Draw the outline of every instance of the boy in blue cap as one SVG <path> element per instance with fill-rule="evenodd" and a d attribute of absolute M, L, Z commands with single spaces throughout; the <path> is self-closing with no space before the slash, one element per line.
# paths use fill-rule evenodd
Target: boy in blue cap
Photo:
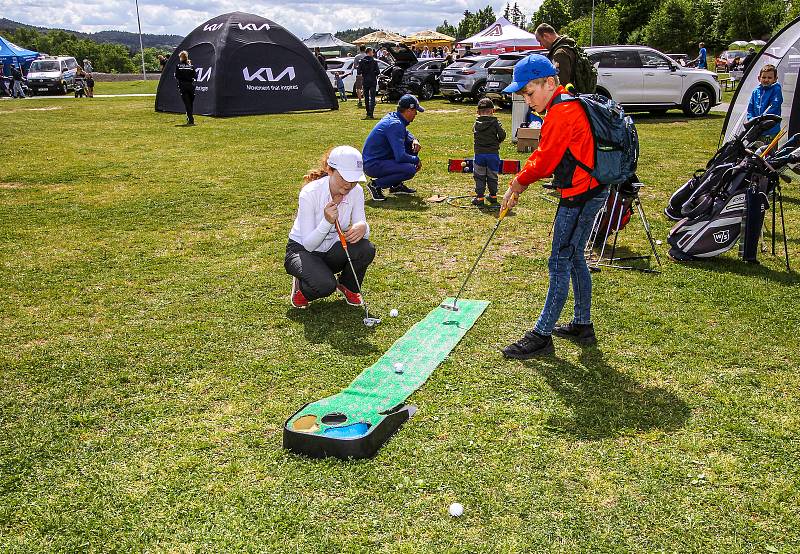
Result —
<path fill-rule="evenodd" d="M 379 121 L 368 135 L 363 148 L 363 159 L 364 171 L 372 180 L 366 184 L 374 201 L 386 200 L 382 190 L 387 187 L 392 194 L 413 194 L 417 191 L 406 186 L 404 182 L 414 177 L 423 165 L 418 155 L 421 148 L 419 141 L 407 129 L 419 113 L 425 112 L 416 97 L 409 93 L 400 98 L 396 111 L 388 113 Z"/>
<path fill-rule="evenodd" d="M 539 146 L 532 154 L 519 174 L 514 177 L 502 201 L 502 207 L 516 205 L 520 195 L 535 181 L 552 175 L 552 185 L 559 190 L 561 197 L 554 222 L 551 253 L 548 261 L 549 287 L 544 306 L 534 328 L 517 341 L 502 349 L 503 356 L 510 358 L 526 359 L 555 352 L 551 334 L 583 344 L 593 344 L 596 339 L 590 316 L 591 298 L 591 275 L 584 257 L 585 246 L 596 215 L 608 197 L 608 190 L 593 177 L 595 143 L 588 118 L 579 101 L 567 101 L 572 97 L 559 82 L 556 68 L 545 56 L 533 54 L 519 62 L 514 68 L 513 81 L 504 91 L 520 93 L 529 106 L 538 113 L 546 113 L 541 130 Z M 571 282 L 575 299 L 574 316 L 570 323 L 557 325 L 557 321 L 566 302 Z"/>

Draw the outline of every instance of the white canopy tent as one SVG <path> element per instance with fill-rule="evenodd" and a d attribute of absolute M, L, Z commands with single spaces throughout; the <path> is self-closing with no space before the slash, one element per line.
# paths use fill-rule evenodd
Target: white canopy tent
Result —
<path fill-rule="evenodd" d="M 777 68 L 778 79 L 782 87 L 783 102 L 781 110 L 782 118 L 782 128 L 788 127 L 788 133 L 783 139 L 787 139 L 794 134 L 800 132 L 800 88 L 798 84 L 798 74 L 800 70 L 800 16 L 773 36 L 746 69 L 739 85 L 731 101 L 723 128 L 724 141 L 729 140 L 736 133 L 742 130 L 747 114 L 747 108 L 752 91 L 759 85 L 758 75 L 763 65 L 772 64 Z"/>
<path fill-rule="evenodd" d="M 471 37 L 458 42 L 461 45 L 470 45 L 473 50 L 514 50 L 536 48 L 541 46 L 534 34 L 528 32 L 515 26 L 506 18 L 500 17 L 497 21 L 482 31 Z"/>

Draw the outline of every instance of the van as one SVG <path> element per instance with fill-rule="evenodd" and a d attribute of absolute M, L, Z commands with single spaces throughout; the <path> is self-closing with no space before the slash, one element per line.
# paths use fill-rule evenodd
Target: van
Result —
<path fill-rule="evenodd" d="M 38 95 L 50 92 L 55 92 L 61 94 L 67 94 L 69 90 L 75 90 L 75 81 L 78 65 L 75 57 L 59 56 L 37 59 L 31 63 L 27 77 L 29 86 L 34 94 Z"/>

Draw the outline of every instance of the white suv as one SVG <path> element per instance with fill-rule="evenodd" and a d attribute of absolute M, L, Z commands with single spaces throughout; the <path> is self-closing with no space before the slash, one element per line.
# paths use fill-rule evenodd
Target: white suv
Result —
<path fill-rule="evenodd" d="M 647 111 L 662 113 L 672 108 L 682 108 L 685 114 L 691 116 L 705 116 L 711 108 L 722 102 L 722 94 L 717 75 L 710 71 L 683 67 L 665 54 L 646 46 L 605 46 L 585 48 L 588 58 L 596 65 L 598 72 L 597 92 L 616 101 L 629 111 Z"/>

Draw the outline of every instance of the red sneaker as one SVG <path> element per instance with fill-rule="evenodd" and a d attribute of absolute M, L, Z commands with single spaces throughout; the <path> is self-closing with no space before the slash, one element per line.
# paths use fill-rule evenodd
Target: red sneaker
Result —
<path fill-rule="evenodd" d="M 299 285 L 299 281 L 295 276 L 293 279 L 291 299 L 291 304 L 296 308 L 300 309 L 304 309 L 308 307 L 309 303 L 305 297 L 300 289 Z"/>
<path fill-rule="evenodd" d="M 363 305 L 363 299 L 360 293 L 356 293 L 351 291 L 343 285 L 337 284 L 337 289 L 344 297 L 346 301 L 349 305 L 358 306 Z"/>

